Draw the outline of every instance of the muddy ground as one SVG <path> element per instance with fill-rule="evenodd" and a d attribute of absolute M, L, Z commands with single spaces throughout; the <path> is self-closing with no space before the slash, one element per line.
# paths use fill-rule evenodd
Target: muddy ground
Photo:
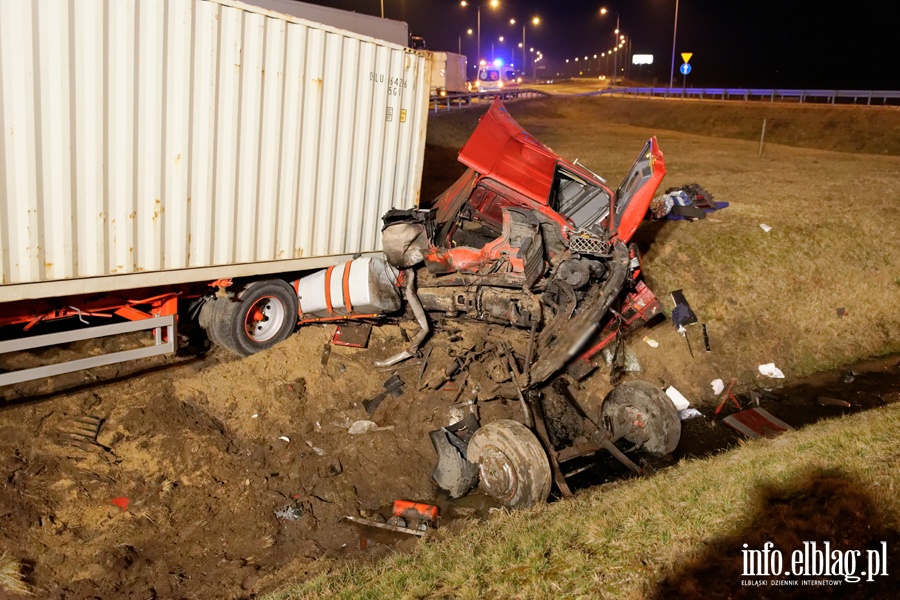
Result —
<path fill-rule="evenodd" d="M 474 514 L 468 506 L 451 507 L 436 491 L 430 478 L 435 456 L 426 433 L 448 423 L 453 410 L 466 411 L 469 392 L 463 383 L 441 391 L 416 391 L 420 366 L 410 366 L 396 371 L 406 383 L 401 397 L 388 396 L 371 418 L 361 403 L 377 395 L 392 372 L 373 369 L 372 362 L 405 347 L 403 327 L 395 323 L 373 328 L 367 350 L 329 345 L 335 326 L 308 326 L 272 350 L 241 360 L 218 348 L 204 353 L 200 341 L 182 357 L 100 370 L 4 390 L 0 417 L 0 553 L 21 561 L 28 584 L 40 598 L 226 598 L 249 597 L 291 578 L 301 578 L 321 555 L 376 557 L 405 544 L 369 544 L 368 551 L 359 551 L 359 531 L 340 520 L 347 515 L 367 515 L 383 509 L 397 498 L 438 502 L 449 518 Z M 645 370 L 628 376 L 663 384 L 675 382 L 690 362 L 685 344 L 666 321 L 634 337 L 630 346 Z M 453 323 L 460 339 L 452 343 L 446 329 L 432 338 L 432 356 L 423 382 L 457 353 L 484 340 L 508 339 L 522 351 L 522 333 Z M 446 162 L 456 149 L 432 144 L 426 157 L 426 196 L 437 192 L 460 172 L 460 166 Z M 572 388 L 581 401 L 594 406 L 610 387 L 607 369 L 601 366 L 593 376 Z M 71 347 L 4 357 L 8 369 L 96 348 Z M 687 425 L 697 439 L 733 443 L 737 438 L 721 426 L 698 420 Z M 517 405 L 495 401 L 478 406 L 484 420 L 516 415 Z M 897 387 L 854 399 L 854 408 L 897 400 Z M 666 352 L 657 351 L 640 341 L 645 334 L 661 341 Z M 687 388 L 703 404 L 711 399 L 696 392 L 708 379 Z M 473 117 L 464 117 L 461 125 L 449 121 L 432 127 L 469 127 Z M 783 406 L 809 406 L 808 395 L 793 403 L 783 394 Z M 96 445 L 70 435 L 80 431 L 96 437 Z M 585 476 L 584 485 L 603 480 L 603 473 Z M 353 432 L 367 419 L 375 423 L 364 433 Z M 700 454 L 713 449 L 701 445 L 684 454 Z M 717 139 L 702 142 L 714 153 Z M 760 380 L 760 387 L 779 384 Z"/>

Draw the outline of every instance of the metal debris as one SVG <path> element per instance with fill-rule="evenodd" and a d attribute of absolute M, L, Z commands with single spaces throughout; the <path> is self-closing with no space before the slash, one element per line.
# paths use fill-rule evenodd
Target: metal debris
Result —
<path fill-rule="evenodd" d="M 794 428 L 780 420 L 761 408 L 752 408 L 730 415 L 723 419 L 724 423 L 750 439 L 759 439 L 765 437 L 773 437 Z"/>

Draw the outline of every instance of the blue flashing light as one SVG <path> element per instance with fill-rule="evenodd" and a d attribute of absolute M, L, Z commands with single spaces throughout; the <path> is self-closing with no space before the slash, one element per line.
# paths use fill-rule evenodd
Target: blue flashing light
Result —
<path fill-rule="evenodd" d="M 493 61 L 494 66 L 495 66 L 499 67 L 503 65 L 503 60 L 498 58 Z"/>

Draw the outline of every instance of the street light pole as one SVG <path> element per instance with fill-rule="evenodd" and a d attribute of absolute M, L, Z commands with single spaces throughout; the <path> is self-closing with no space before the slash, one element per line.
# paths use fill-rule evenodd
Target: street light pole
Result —
<path fill-rule="evenodd" d="M 604 15 L 608 13 L 615 13 L 617 18 L 616 22 L 616 26 L 614 34 L 614 49 L 618 47 L 619 42 L 620 20 L 620 14 L 615 11 L 610 11 L 604 7 L 600 9 L 600 14 Z M 613 67 L 613 73 L 611 83 L 614 81 L 618 74 L 617 63 L 617 51 L 613 56 L 614 60 Z"/>
<path fill-rule="evenodd" d="M 680 1 L 676 0 L 675 7 L 675 16 L 674 21 L 673 40 L 672 51 L 671 64 L 670 75 L 669 88 L 672 88 L 673 84 L 674 72 L 675 57 L 676 39 L 677 33 L 678 11 L 679 2 Z"/>
<path fill-rule="evenodd" d="M 490 1 L 476 6 L 477 10 L 477 51 L 476 64 L 479 64 L 481 59 L 480 46 L 480 40 L 481 22 L 480 11 L 482 6 L 489 6 L 495 9 L 499 4 L 499 0 L 490 0 Z M 465 8 L 469 4 L 467 0 L 461 0 L 459 4 Z"/>
<path fill-rule="evenodd" d="M 525 58 L 526 56 L 525 51 L 526 38 L 525 25 L 523 22 L 522 31 L 522 62 L 521 69 L 525 74 L 525 69 L 527 68 L 527 64 Z"/>

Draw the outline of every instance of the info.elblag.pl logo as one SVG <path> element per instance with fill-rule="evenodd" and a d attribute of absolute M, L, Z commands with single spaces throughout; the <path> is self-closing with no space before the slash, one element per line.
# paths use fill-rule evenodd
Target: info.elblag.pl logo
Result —
<path fill-rule="evenodd" d="M 766 542 L 761 549 L 749 549 L 747 543 L 742 546 L 743 568 L 742 577 L 782 577 L 782 579 L 742 580 L 742 585 L 839 585 L 843 583 L 874 582 L 876 577 L 888 576 L 887 542 L 880 542 L 880 548 L 861 550 L 848 550 L 832 549 L 830 542 L 819 543 L 814 542 L 803 542 L 803 547 L 790 553 L 789 559 L 771 542 Z"/>

